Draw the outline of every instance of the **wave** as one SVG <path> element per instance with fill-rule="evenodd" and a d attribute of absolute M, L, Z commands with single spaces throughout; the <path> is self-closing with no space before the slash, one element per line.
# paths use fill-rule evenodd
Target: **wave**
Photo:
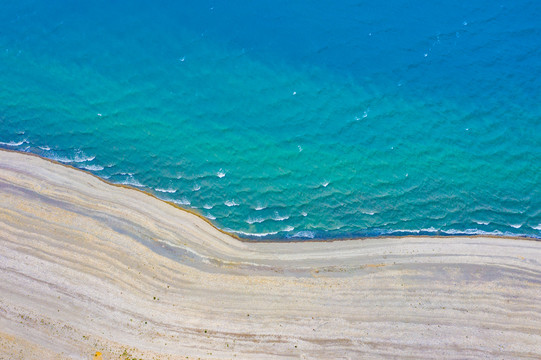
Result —
<path fill-rule="evenodd" d="M 311 231 L 300 231 L 296 233 L 291 237 L 296 238 L 305 238 L 312 239 L 315 237 L 315 233 Z"/>
<path fill-rule="evenodd" d="M 205 215 L 204 215 L 207 219 L 214 220 L 216 220 L 216 217 L 210 214 L 210 213 Z"/>
<path fill-rule="evenodd" d="M 539 226 L 533 227 L 532 228 L 536 230 L 540 230 L 541 232 L 541 224 L 537 225 Z"/>
<path fill-rule="evenodd" d="M 40 147 L 40 149 L 45 151 L 49 151 L 52 149 L 48 146 L 46 145 L 44 146 L 38 146 L 39 149 Z"/>
<path fill-rule="evenodd" d="M 204 203 L 203 208 L 209 210 L 213 208 L 215 206 L 211 205 L 205 204 Z"/>
<path fill-rule="evenodd" d="M 187 198 L 183 198 L 179 200 L 177 199 L 169 200 L 172 202 L 179 205 L 189 205 L 191 204 L 190 200 L 186 199 Z"/>
<path fill-rule="evenodd" d="M 376 236 L 397 235 L 423 235 L 454 236 L 475 235 L 498 236 L 525 237 L 541 238 L 541 236 L 530 234 L 523 234 L 505 231 L 494 230 L 492 231 L 486 231 L 478 229 L 469 229 L 461 230 L 455 229 L 439 230 L 432 227 L 431 228 L 418 230 L 382 230 L 376 231 Z M 541 223 L 540 226 L 541 229 Z"/>
<path fill-rule="evenodd" d="M 262 218 L 261 217 L 255 218 L 249 217 L 246 221 L 246 223 L 251 224 L 257 223 L 261 223 L 268 219 Z"/>
<path fill-rule="evenodd" d="M 27 143 L 29 142 L 25 139 L 19 142 L 9 141 L 11 142 L 0 142 L 0 145 L 8 146 L 12 147 L 19 146 L 25 143 Z"/>
<path fill-rule="evenodd" d="M 238 234 L 247 237 L 264 237 L 278 234 L 278 231 L 273 232 L 261 233 L 250 233 L 242 231 L 238 231 L 230 229 L 223 229 L 228 232 Z"/>
<path fill-rule="evenodd" d="M 271 218 L 272 220 L 279 221 L 283 221 L 289 219 L 289 216 L 285 215 L 287 216 L 281 216 L 277 213 L 279 212 L 275 212 L 275 216 Z"/>
<path fill-rule="evenodd" d="M 69 158 L 60 156 L 53 156 L 52 159 L 63 163 L 76 163 L 89 162 L 94 160 L 96 156 L 88 156 L 83 153 L 77 153 L 73 158 Z"/>
<path fill-rule="evenodd" d="M 175 193 L 178 191 L 175 189 L 169 189 L 159 188 L 155 188 L 156 191 L 166 193 Z"/>
<path fill-rule="evenodd" d="M 223 170 L 219 169 L 221 170 L 217 172 L 216 176 L 220 178 L 221 178 L 225 177 L 226 173 Z"/>
<path fill-rule="evenodd" d="M 134 178 L 130 176 L 127 179 L 121 182 L 119 182 L 120 184 L 132 186 L 139 187 L 144 187 L 144 185 L 139 182 L 139 181 Z"/>
<path fill-rule="evenodd" d="M 84 165 L 79 167 L 86 170 L 95 171 L 100 171 L 104 169 L 104 167 L 99 165 Z"/>
<path fill-rule="evenodd" d="M 194 185 L 192 189 L 193 191 L 197 191 L 201 189 L 201 186 L 199 184 L 195 184 L 197 185 Z"/>
<path fill-rule="evenodd" d="M 480 225 L 489 225 L 490 223 L 491 222 L 478 221 L 474 220 L 474 222 Z"/>
<path fill-rule="evenodd" d="M 254 208 L 256 209 L 254 210 L 259 211 L 267 208 L 264 206 L 259 205 Z"/>
<path fill-rule="evenodd" d="M 228 200 L 224 202 L 224 204 L 229 207 L 235 206 L 239 206 L 240 205 L 233 200 L 232 201 Z"/>

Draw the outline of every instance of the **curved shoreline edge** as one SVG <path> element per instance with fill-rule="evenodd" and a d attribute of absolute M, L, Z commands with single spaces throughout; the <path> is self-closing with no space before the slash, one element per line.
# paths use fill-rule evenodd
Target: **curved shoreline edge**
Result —
<path fill-rule="evenodd" d="M 95 178 L 111 186 L 121 187 L 140 192 L 157 200 L 165 203 L 179 210 L 187 212 L 198 217 L 220 232 L 243 242 L 321 242 L 344 241 L 356 240 L 395 238 L 420 237 L 434 238 L 435 237 L 487 237 L 530 240 L 541 241 L 541 239 L 534 236 L 522 235 L 507 235 L 485 234 L 460 234 L 428 235 L 423 235 L 411 234 L 401 235 L 393 234 L 362 237 L 351 237 L 321 238 L 300 239 L 290 238 L 286 239 L 243 237 L 220 228 L 210 220 L 194 209 L 184 208 L 173 202 L 159 198 L 155 194 L 133 186 L 111 182 L 95 174 L 88 170 L 78 168 L 72 165 L 63 163 L 31 152 L 26 152 L 13 149 L 0 148 L 0 152 L 11 152 L 27 156 L 33 156 L 52 163 L 58 165 L 82 172 Z"/>
<path fill-rule="evenodd" d="M 541 358 L 541 243 L 535 239 L 475 236 L 365 238 L 358 241 L 320 241 L 278 242 L 242 241 L 213 227 L 203 218 L 140 190 L 114 184 L 70 166 L 20 152 L 0 151 L 0 353 L 7 358 L 41 359 L 90 358 L 98 350 L 105 359 L 168 359 L 203 358 L 282 359 L 297 358 L 402 358 L 431 359 L 437 351 L 439 358 Z"/>

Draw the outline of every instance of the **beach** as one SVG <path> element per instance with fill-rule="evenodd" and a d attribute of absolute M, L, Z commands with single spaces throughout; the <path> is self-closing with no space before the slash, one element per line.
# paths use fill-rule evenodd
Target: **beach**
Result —
<path fill-rule="evenodd" d="M 86 172 L 29 154 L 0 150 L 0 359 L 92 359 L 98 351 L 104 359 L 255 359 L 304 358 L 308 359 L 427 358 L 541 358 L 541 241 L 525 238 L 471 236 L 370 238 L 320 242 L 246 242 L 219 230 L 201 217 L 135 189 L 106 182 Z"/>

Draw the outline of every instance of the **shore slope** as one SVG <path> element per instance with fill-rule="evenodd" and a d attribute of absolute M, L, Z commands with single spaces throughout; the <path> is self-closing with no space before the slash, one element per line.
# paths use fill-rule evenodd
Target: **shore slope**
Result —
<path fill-rule="evenodd" d="M 105 359 L 141 359 L 229 358 L 250 359 L 305 358 L 335 359 L 340 358 L 541 358 L 541 242 L 525 239 L 477 237 L 429 237 L 379 238 L 324 242 L 271 243 L 243 242 L 218 230 L 199 217 L 134 189 L 111 185 L 87 173 L 34 156 L 0 150 L 0 359 L 90 358 L 98 350 Z"/>

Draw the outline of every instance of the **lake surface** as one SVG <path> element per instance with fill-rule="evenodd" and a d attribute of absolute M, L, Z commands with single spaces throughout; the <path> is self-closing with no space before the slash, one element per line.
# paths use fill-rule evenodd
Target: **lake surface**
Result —
<path fill-rule="evenodd" d="M 84 169 L 112 182 L 134 186 L 204 215 L 220 228 L 249 238 L 300 239 L 416 234 L 491 234 L 541 237 L 541 2 L 476 0 L 460 3 L 444 1 L 199 1 L 72 1 L 16 0 L 0 4 L 0 147 L 30 152 Z"/>

